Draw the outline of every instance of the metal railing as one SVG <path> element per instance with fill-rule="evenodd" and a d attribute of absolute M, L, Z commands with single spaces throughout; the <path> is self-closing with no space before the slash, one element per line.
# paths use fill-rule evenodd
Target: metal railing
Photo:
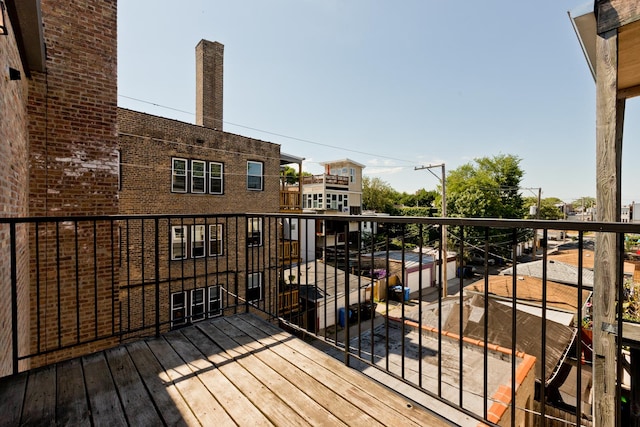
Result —
<path fill-rule="evenodd" d="M 337 185 L 341 185 L 348 186 L 350 178 L 348 176 L 344 176 L 325 174 L 319 174 L 321 175 L 303 176 L 302 179 L 303 184 L 314 184 Z"/>
<path fill-rule="evenodd" d="M 285 186 L 286 189 L 280 191 L 280 211 L 285 212 L 300 213 L 302 209 L 301 195 L 299 187 L 294 187 L 293 190 Z"/>
<path fill-rule="evenodd" d="M 627 233 L 640 234 L 640 224 L 471 219 L 264 214 L 170 215 L 0 219 L 1 257 L 0 322 L 11 327 L 0 332 L 7 349 L 0 361 L 0 377 L 194 323 L 215 316 L 254 310 L 286 327 L 323 341 L 348 364 L 382 381 L 391 378 L 476 420 L 490 423 L 539 425 L 542 421 L 591 424 L 585 380 L 590 376 L 592 347 L 587 338 L 593 301 L 589 293 L 597 286 L 584 263 L 597 233 L 611 235 L 622 243 Z M 549 233 L 556 229 L 570 230 L 578 261 L 558 286 L 551 259 Z M 621 386 L 624 366 L 630 365 L 629 339 L 617 340 L 616 360 L 617 396 L 622 400 L 628 391 Z M 632 289 L 623 267 L 623 242 L 615 252 L 620 274 L 614 278 L 619 301 Z M 315 228 L 328 219 L 345 239 L 317 237 Z M 445 261 L 454 268 L 442 269 L 441 231 L 447 225 L 450 252 Z M 450 295 L 442 296 L 444 270 L 458 274 L 447 281 Z M 294 246 L 300 256 L 299 264 L 282 261 Z M 532 260 L 539 264 L 536 285 L 523 279 L 533 271 Z M 616 331 L 624 332 L 622 304 L 618 304 Z M 533 233 L 539 233 L 541 249 L 531 248 Z M 615 410 L 619 421 L 624 419 L 626 408 L 622 404 Z M 363 222 L 375 223 L 374 232 L 364 233 Z M 571 401 L 561 387 L 575 390 Z M 564 306 L 558 308 L 558 295 L 563 295 Z M 480 265 L 471 268 L 467 260 L 479 261 Z"/>

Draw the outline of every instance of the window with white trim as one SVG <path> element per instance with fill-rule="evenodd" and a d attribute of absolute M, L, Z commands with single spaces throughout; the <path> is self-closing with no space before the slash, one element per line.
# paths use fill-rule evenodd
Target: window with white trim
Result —
<path fill-rule="evenodd" d="M 222 163 L 214 162 L 209 162 L 209 179 L 210 183 L 209 186 L 209 190 L 210 194 L 223 194 L 223 177 L 224 167 Z"/>
<path fill-rule="evenodd" d="M 208 288 L 208 302 L 207 313 L 208 317 L 213 317 L 222 314 L 222 303 L 220 293 L 220 285 L 216 286 L 212 286 Z"/>
<path fill-rule="evenodd" d="M 222 301 L 220 293 L 221 285 L 216 285 L 212 286 L 170 293 L 170 314 L 171 328 L 174 328 L 217 316 L 222 313 Z"/>
<path fill-rule="evenodd" d="M 205 193 L 206 171 L 206 162 L 198 160 L 191 160 L 191 193 Z"/>
<path fill-rule="evenodd" d="M 256 190 L 263 191 L 263 162 L 249 161 L 247 163 L 247 189 L 252 190 Z"/>
<path fill-rule="evenodd" d="M 186 293 L 184 292 L 171 293 L 170 308 L 170 313 L 171 327 L 173 328 L 177 326 L 184 325 L 187 323 L 186 303 Z"/>
<path fill-rule="evenodd" d="M 350 183 L 355 183 L 356 177 L 356 172 L 355 168 L 350 168 Z"/>
<path fill-rule="evenodd" d="M 172 192 L 187 192 L 187 160 L 179 158 L 172 158 Z"/>
<path fill-rule="evenodd" d="M 337 210 L 341 212 L 348 211 L 348 194 L 327 193 L 326 198 L 326 209 Z"/>
<path fill-rule="evenodd" d="M 223 244 L 224 240 L 223 231 L 223 224 L 210 224 L 209 227 L 209 256 L 219 256 L 223 255 Z"/>
<path fill-rule="evenodd" d="M 205 319 L 205 290 L 206 289 L 202 288 L 190 290 L 191 294 L 191 322 L 194 322 Z"/>
<path fill-rule="evenodd" d="M 187 230 L 187 226 L 172 226 L 171 231 L 171 260 L 185 259 L 187 256 L 187 236 L 186 234 Z"/>
<path fill-rule="evenodd" d="M 248 228 L 247 231 L 247 246 L 262 246 L 262 218 L 256 217 L 252 217 L 247 219 Z"/>
<path fill-rule="evenodd" d="M 258 272 L 256 273 L 251 273 L 247 275 L 247 287 L 246 298 L 249 303 L 256 303 L 264 299 L 263 292 L 263 272 Z"/>
<path fill-rule="evenodd" d="M 204 257 L 206 255 L 205 248 L 205 225 L 193 225 L 191 228 L 191 257 L 194 258 Z"/>
<path fill-rule="evenodd" d="M 189 258 L 202 258 L 206 256 L 220 256 L 224 255 L 224 223 L 216 224 L 200 224 L 171 226 L 170 231 L 170 242 L 171 260 L 181 260 Z"/>

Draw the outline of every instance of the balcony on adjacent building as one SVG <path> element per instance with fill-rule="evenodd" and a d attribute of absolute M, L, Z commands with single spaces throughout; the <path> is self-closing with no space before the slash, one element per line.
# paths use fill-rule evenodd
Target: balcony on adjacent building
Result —
<path fill-rule="evenodd" d="M 318 184 L 331 185 L 337 185 L 347 187 L 349 186 L 349 176 L 343 176 L 327 174 L 317 174 L 319 175 L 304 176 L 302 181 L 304 185 Z"/>

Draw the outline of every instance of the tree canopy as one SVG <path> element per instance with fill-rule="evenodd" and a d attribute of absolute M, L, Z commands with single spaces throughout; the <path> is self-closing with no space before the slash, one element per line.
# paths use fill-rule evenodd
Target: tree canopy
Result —
<path fill-rule="evenodd" d="M 395 214 L 396 212 L 395 205 L 398 198 L 398 192 L 392 188 L 389 184 L 378 177 L 363 176 L 362 200 L 363 210 L 373 210 L 377 212 L 384 213 Z"/>
<path fill-rule="evenodd" d="M 491 158 L 487 157 L 479 158 L 448 173 L 446 180 L 447 216 L 477 218 L 524 218 L 525 209 L 519 187 L 524 173 L 520 167 L 521 159 L 513 155 L 499 155 Z"/>
<path fill-rule="evenodd" d="M 497 155 L 497 156 L 479 158 L 447 173 L 446 181 L 447 216 L 473 218 L 524 218 L 526 210 L 523 198 L 520 192 L 520 183 L 524 173 L 520 167 L 521 159 L 513 155 Z M 455 246 L 462 236 L 470 248 L 480 248 L 484 246 L 485 230 L 468 227 L 451 227 L 449 235 L 450 239 L 450 244 Z M 510 247 L 511 237 L 505 235 L 501 229 L 490 229 L 490 236 L 491 252 L 508 256 Z M 519 241 L 526 240 L 530 236 L 524 231 L 517 235 Z M 437 200 L 437 207 L 441 206 Z"/>
<path fill-rule="evenodd" d="M 564 214 L 561 208 L 557 206 L 564 205 L 563 201 L 554 197 L 549 198 L 544 198 L 540 200 L 540 210 L 539 214 L 529 215 L 526 217 L 533 219 L 556 220 L 564 218 Z M 537 197 L 532 196 L 524 198 L 524 205 L 526 210 L 529 210 L 531 206 L 537 206 L 538 202 Z"/>

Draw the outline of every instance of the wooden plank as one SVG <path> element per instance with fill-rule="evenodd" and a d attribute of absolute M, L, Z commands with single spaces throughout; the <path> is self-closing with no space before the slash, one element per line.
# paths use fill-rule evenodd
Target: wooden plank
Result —
<path fill-rule="evenodd" d="M 2 402 L 2 408 L 0 411 L 0 425 L 7 426 L 13 426 L 19 424 L 22 410 L 23 400 L 27 383 L 28 373 L 23 373 L 18 375 L 4 378 L 0 381 L 0 402 Z"/>
<path fill-rule="evenodd" d="M 609 222 L 619 221 L 621 208 L 621 166 L 622 144 L 622 123 L 624 115 L 624 100 L 617 99 L 617 76 L 618 72 L 617 51 L 617 31 L 613 30 L 596 37 L 596 169 L 596 194 L 598 210 L 598 221 Z M 594 401 L 594 424 L 605 427 L 615 425 L 616 411 L 616 349 L 615 336 L 602 329 L 616 324 L 616 287 L 619 254 L 616 236 L 609 233 L 597 233 L 595 248 L 594 281 L 599 286 L 594 286 L 593 300 L 593 342 L 594 356 L 593 371 L 594 395 L 599 397 Z"/>
<path fill-rule="evenodd" d="M 174 384 L 169 380 L 166 373 L 144 341 L 136 341 L 126 346 L 130 356 L 133 361 L 158 409 L 166 425 L 175 426 L 198 425 L 197 419 Z M 168 379 L 164 382 L 160 377 Z"/>
<path fill-rule="evenodd" d="M 246 399 L 247 399 L 270 420 L 275 424 L 283 426 L 295 426 L 308 425 L 303 419 L 284 402 L 280 399 L 263 384 L 254 377 L 241 366 L 232 360 L 226 359 L 225 362 L 217 367 L 242 393 Z M 204 361 L 203 356 L 183 335 L 173 334 L 169 334 L 171 343 L 179 354 L 180 354 L 192 363 L 201 363 Z M 198 352 L 199 356 L 193 352 Z"/>
<path fill-rule="evenodd" d="M 55 366 L 49 366 L 34 371 L 29 374 L 26 391 L 24 399 L 25 404 L 23 408 L 21 420 L 21 425 L 25 426 L 36 425 L 41 425 L 54 423 L 55 418 L 56 390 Z"/>
<path fill-rule="evenodd" d="M 104 354 L 102 352 L 84 356 L 82 359 L 86 388 L 91 408 L 91 412 L 94 425 L 126 425 L 127 421 L 108 367 Z"/>
<path fill-rule="evenodd" d="M 172 346 L 163 338 L 153 340 L 149 340 L 147 344 L 164 369 L 166 376 L 161 377 L 166 381 L 173 382 L 188 404 L 202 425 L 235 425 L 234 422 L 191 369 L 187 363 L 178 355 Z"/>
<path fill-rule="evenodd" d="M 602 34 L 608 31 L 613 30 L 640 19 L 640 2 L 625 0 L 610 0 L 606 1 L 601 1 L 597 3 L 598 12 L 597 29 L 598 34 Z"/>
<path fill-rule="evenodd" d="M 211 362 L 207 360 L 205 355 L 212 355 L 223 351 L 214 345 L 208 338 L 194 328 L 187 328 L 182 330 L 185 335 L 204 355 L 201 355 L 202 359 L 196 362 L 196 358 L 192 358 L 192 363 L 197 371 L 197 374 L 205 386 L 238 425 L 272 425 L 272 423 L 252 404 L 245 397 L 228 378 L 224 376 L 220 370 L 215 368 Z M 199 345 L 202 341 L 202 347 Z"/>
<path fill-rule="evenodd" d="M 363 374 L 347 367 L 332 357 L 252 315 L 239 315 L 234 317 L 234 322 L 245 321 L 247 326 L 237 325 L 250 336 L 273 349 L 281 356 L 294 363 L 309 374 L 321 376 L 325 384 L 349 396 L 350 401 L 366 411 L 384 424 L 397 424 L 398 418 L 405 417 L 407 424 L 414 423 L 421 425 L 447 425 L 445 422 L 413 401 L 379 384 Z M 285 346 L 273 346 L 278 342 L 283 342 Z M 349 384 L 345 389 L 344 383 Z"/>
<path fill-rule="evenodd" d="M 257 355 L 252 355 L 250 350 L 240 345 L 210 323 L 198 325 L 213 333 L 205 335 L 201 332 L 197 335 L 191 330 L 184 330 L 185 334 L 202 350 L 206 352 L 208 347 L 214 345 L 210 338 L 221 344 L 221 339 L 237 349 L 231 352 L 237 355 L 236 361 L 285 402 L 303 418 L 312 425 L 345 425 L 337 418 L 306 394 L 299 391 L 300 383 L 287 381 L 283 376 L 284 366 L 274 367 L 264 363 Z M 324 394 L 331 394 L 331 402 L 341 404 L 336 402 L 335 395 L 316 381 L 312 381 L 319 385 L 318 389 L 324 388 Z M 357 423 L 357 419 L 354 413 L 353 422 Z M 216 322 L 217 325 L 226 324 L 225 322 Z M 265 354 L 271 351 L 264 351 Z M 365 420 L 361 416 L 361 421 Z"/>
<path fill-rule="evenodd" d="M 73 359 L 57 364 L 57 392 L 56 415 L 56 421 L 58 425 L 91 426 L 90 412 L 87 401 L 82 365 L 80 359 Z"/>
<path fill-rule="evenodd" d="M 162 421 L 154 406 L 151 398 L 147 392 L 133 362 L 129 356 L 125 347 L 121 346 L 104 351 L 110 368 L 113 380 L 117 387 L 121 402 L 126 414 L 128 422 L 132 425 L 161 425 Z"/>

